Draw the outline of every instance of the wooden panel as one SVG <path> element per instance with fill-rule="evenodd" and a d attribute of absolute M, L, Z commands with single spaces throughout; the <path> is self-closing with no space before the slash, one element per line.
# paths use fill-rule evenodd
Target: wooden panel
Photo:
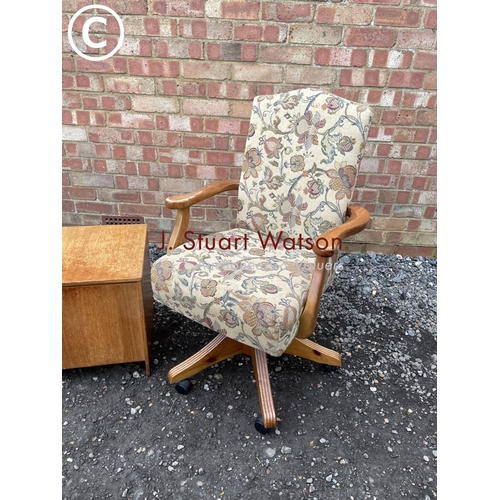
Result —
<path fill-rule="evenodd" d="M 71 368 L 138 361 L 149 361 L 145 331 L 142 286 L 140 281 L 139 283 L 67 287 L 63 287 L 63 368 Z"/>
<path fill-rule="evenodd" d="M 147 225 L 138 225 L 79 226 L 62 228 L 62 258 L 63 262 L 62 279 L 63 286 L 73 286 L 79 284 L 90 285 L 88 284 L 140 281 L 143 275 L 143 269 L 144 249 L 147 244 Z"/>

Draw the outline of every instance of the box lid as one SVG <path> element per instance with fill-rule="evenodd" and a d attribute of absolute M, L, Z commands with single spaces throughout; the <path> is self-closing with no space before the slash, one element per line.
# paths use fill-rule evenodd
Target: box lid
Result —
<path fill-rule="evenodd" d="M 62 286 L 88 285 L 95 284 L 140 281 L 143 275 L 145 248 L 147 244 L 147 224 L 131 224 L 127 225 L 79 226 L 62 227 Z"/>

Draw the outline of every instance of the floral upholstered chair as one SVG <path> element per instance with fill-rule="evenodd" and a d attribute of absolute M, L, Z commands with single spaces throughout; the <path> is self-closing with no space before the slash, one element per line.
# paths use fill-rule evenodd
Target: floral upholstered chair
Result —
<path fill-rule="evenodd" d="M 191 387 L 189 377 L 222 360 L 243 353 L 251 356 L 257 382 L 261 412 L 254 425 L 261 434 L 277 425 L 267 368 L 266 355 L 279 356 L 285 352 L 328 365 L 341 366 L 340 354 L 308 340 L 316 324 L 321 295 L 334 279 L 334 266 L 342 239 L 363 230 L 369 220 L 369 213 L 361 207 L 350 204 L 373 113 L 368 107 L 321 90 L 300 89 L 282 94 L 258 96 L 254 99 L 246 148 L 239 181 L 217 181 L 189 194 L 172 196 L 166 199 L 166 206 L 177 211 L 177 219 L 169 243 L 169 252 L 153 264 L 151 276 L 155 300 L 219 334 L 199 352 L 170 370 L 168 376 L 179 392 L 187 393 Z M 209 235 L 195 235 L 188 229 L 190 205 L 224 191 L 238 189 L 238 213 L 235 229 Z"/>

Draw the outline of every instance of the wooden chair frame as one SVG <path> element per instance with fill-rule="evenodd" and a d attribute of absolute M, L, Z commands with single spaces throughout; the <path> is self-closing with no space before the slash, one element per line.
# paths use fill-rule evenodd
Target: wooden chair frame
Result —
<path fill-rule="evenodd" d="M 357 205 L 349 205 L 347 209 L 348 221 L 341 225 L 330 229 L 316 238 L 313 250 L 316 254 L 315 265 L 304 309 L 299 319 L 300 323 L 297 335 L 284 353 L 301 357 L 318 363 L 335 366 L 341 366 L 341 357 L 338 352 L 324 347 L 308 339 L 313 332 L 316 325 L 320 302 L 326 275 L 326 265 L 329 259 L 338 252 L 338 242 L 363 230 L 371 218 L 367 210 Z M 239 354 L 245 354 L 251 357 L 257 385 L 259 401 L 264 428 L 268 429 L 276 427 L 276 418 L 267 365 L 266 353 L 231 339 L 223 334 L 219 334 L 202 349 L 169 371 L 168 375 L 169 381 L 173 384 L 193 376 L 214 364 Z M 213 182 L 197 190 L 190 193 L 171 196 L 166 199 L 166 207 L 177 210 L 176 221 L 168 245 L 168 252 L 184 243 L 184 236 L 188 228 L 190 217 L 190 207 L 196 203 L 226 191 L 239 189 L 239 180 L 222 180 Z M 319 248 L 317 241 L 322 238 L 334 244 Z"/>

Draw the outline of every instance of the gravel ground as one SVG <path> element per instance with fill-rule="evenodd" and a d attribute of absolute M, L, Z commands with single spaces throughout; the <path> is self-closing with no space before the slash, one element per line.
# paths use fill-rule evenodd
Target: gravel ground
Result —
<path fill-rule="evenodd" d="M 201 348 L 215 334 L 160 305 L 156 307 L 152 352 L 153 365 L 151 377 L 145 376 L 143 362 L 62 371 L 62 499 L 229 499 L 357 499 L 389 500 L 402 498 L 429 500 L 437 498 L 437 350 L 436 311 L 437 259 L 370 254 L 341 254 L 336 278 L 323 298 L 314 340 L 343 354 L 343 368 L 329 373 L 322 366 L 291 356 L 267 357 L 278 422 L 276 430 L 261 436 L 253 426 L 259 407 L 250 358 L 241 355 L 215 365 L 194 377 L 194 389 L 184 397 L 167 382 L 167 370 Z M 151 245 L 151 260 L 160 255 Z"/>

